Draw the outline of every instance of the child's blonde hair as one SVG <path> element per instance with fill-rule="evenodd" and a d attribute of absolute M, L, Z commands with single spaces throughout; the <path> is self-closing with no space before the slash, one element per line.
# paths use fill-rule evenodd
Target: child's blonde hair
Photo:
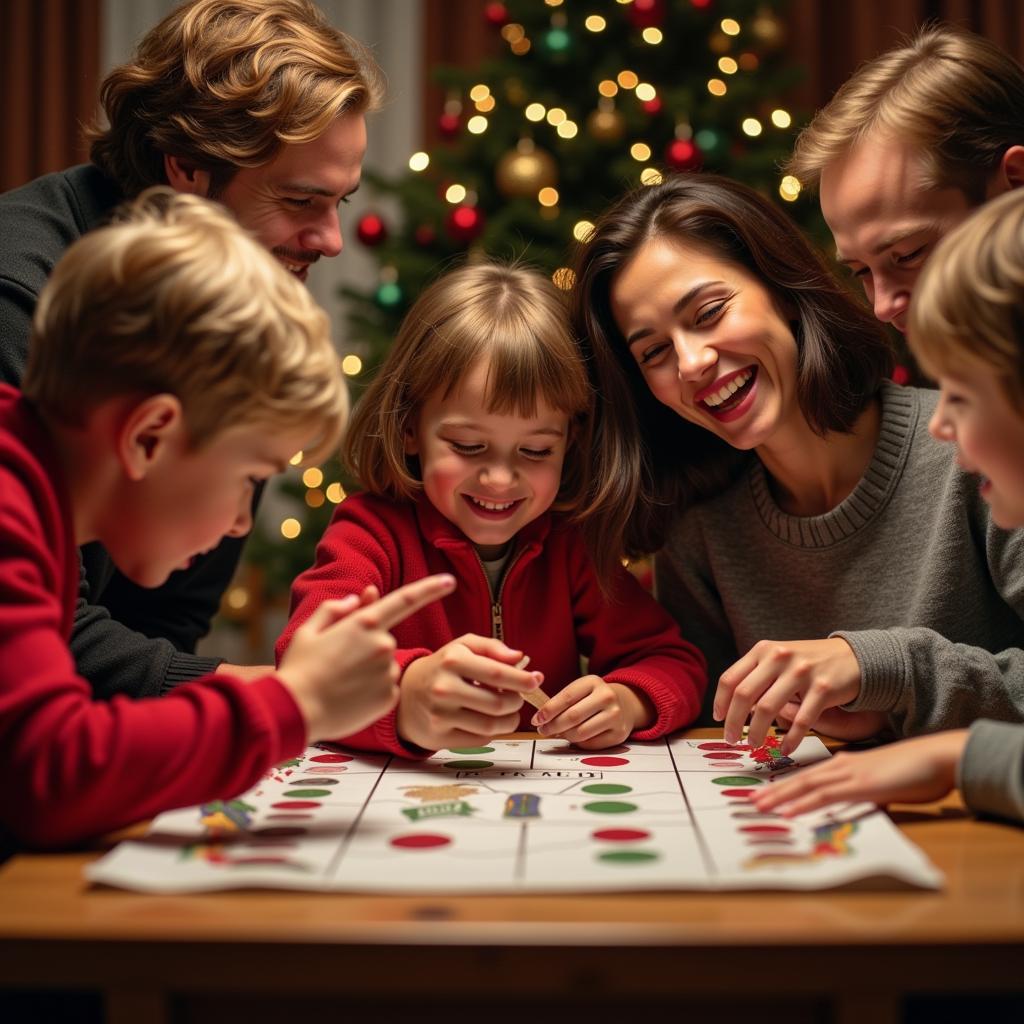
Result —
<path fill-rule="evenodd" d="M 551 281 L 537 271 L 521 265 L 486 261 L 470 264 L 436 279 L 418 298 L 404 320 L 391 351 L 355 411 L 345 445 L 346 459 L 365 487 L 372 493 L 402 500 L 412 499 L 422 487 L 405 452 L 406 437 L 426 400 L 439 388 L 446 397 L 456 390 L 468 372 L 482 362 L 487 365 L 487 411 L 535 416 L 539 399 L 570 417 L 575 427 L 563 469 L 562 485 L 556 508 L 575 511 L 581 500 L 581 431 L 591 409 L 591 392 L 570 331 L 565 303 Z"/>
<path fill-rule="evenodd" d="M 824 167 L 843 157 L 869 134 L 879 132 L 910 144 L 921 155 L 927 188 L 956 187 L 975 205 L 984 201 L 988 181 L 1009 146 L 1024 143 L 1024 69 L 1011 56 L 983 37 L 941 25 L 927 26 L 905 45 L 893 49 L 862 65 L 800 134 L 786 169 L 806 186 L 817 187 Z"/>
<path fill-rule="evenodd" d="M 90 233 L 68 248 L 38 300 L 23 391 L 45 414 L 64 422 L 81 425 L 87 412 L 98 403 L 121 394 L 173 393 L 182 404 L 190 439 L 197 449 L 230 426 L 259 422 L 286 429 L 308 427 L 317 436 L 306 455 L 315 459 L 330 452 L 338 443 L 348 413 L 348 399 L 326 316 L 305 288 L 219 206 L 201 198 L 154 187 L 120 209 L 116 223 Z"/>
<path fill-rule="evenodd" d="M 1008 399 L 1016 409 L 1024 414 L 1024 190 L 1019 188 L 988 202 L 940 242 L 915 286 L 909 317 L 909 344 L 925 370 L 934 376 L 979 363 L 996 372 Z"/>

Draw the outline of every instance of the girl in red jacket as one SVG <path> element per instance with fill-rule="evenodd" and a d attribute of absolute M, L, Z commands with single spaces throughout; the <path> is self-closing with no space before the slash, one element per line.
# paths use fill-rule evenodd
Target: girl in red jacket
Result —
<path fill-rule="evenodd" d="M 459 585 L 449 597 L 412 615 L 394 630 L 402 676 L 398 708 L 344 742 L 360 748 L 418 755 L 442 748 L 469 746 L 530 726 L 590 749 L 661 736 L 694 720 L 707 682 L 702 655 L 682 639 L 669 616 L 620 564 L 617 551 L 589 549 L 572 514 L 583 505 L 593 396 L 573 342 L 563 301 L 549 280 L 531 269 L 487 262 L 466 266 L 435 281 L 413 305 L 387 358 L 356 411 L 346 444 L 346 459 L 366 489 L 341 503 L 317 550 L 316 563 L 293 584 L 291 619 L 277 646 L 280 659 L 298 628 L 322 602 L 374 586 L 383 593 L 437 571 L 454 573 Z M 536 713 L 523 704 L 551 697 Z"/>

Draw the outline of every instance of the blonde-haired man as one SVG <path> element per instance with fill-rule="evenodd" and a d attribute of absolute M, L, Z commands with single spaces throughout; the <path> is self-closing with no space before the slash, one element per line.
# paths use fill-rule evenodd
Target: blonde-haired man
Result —
<path fill-rule="evenodd" d="M 110 73 L 100 89 L 107 124 L 90 130 L 92 163 L 43 177 L 0 198 L 4 234 L 0 255 L 0 381 L 18 385 L 26 366 L 32 315 L 41 289 L 63 251 L 78 238 L 107 221 L 118 202 L 156 184 L 217 199 L 301 281 L 314 261 L 339 254 L 342 244 L 338 205 L 358 187 L 366 143 L 364 115 L 380 104 L 383 86 L 380 69 L 359 43 L 331 26 L 311 0 L 188 0 L 144 36 L 133 59 Z M 142 591 L 116 572 L 105 550 L 95 543 L 83 548 L 82 587 L 71 644 L 78 666 L 100 695 L 155 696 L 217 667 L 220 659 L 195 656 L 194 645 L 205 634 L 238 562 L 242 540 L 232 536 L 155 591 Z"/>
<path fill-rule="evenodd" d="M 254 785 L 265 771 L 313 741 L 350 733 L 385 714 L 398 700 L 398 670 L 389 629 L 407 615 L 453 589 L 452 577 L 430 576 L 378 600 L 372 588 L 322 605 L 275 671 L 248 682 L 225 673 L 180 687 L 162 699 L 96 701 L 90 684 L 76 671 L 68 647 L 77 586 L 77 545 L 94 539 L 104 544 L 120 571 L 142 587 L 154 586 L 227 535 L 248 531 L 253 486 L 286 466 L 297 450 L 321 454 L 336 445 L 347 414 L 346 392 L 324 315 L 303 287 L 236 225 L 227 213 L 206 200 L 158 189 L 139 196 L 122 222 L 98 229 L 71 246 L 41 294 L 23 393 L 0 383 L 0 772 L 0 857 L 8 842 L 46 847 L 70 844 L 174 807 L 235 795 Z"/>
<path fill-rule="evenodd" d="M 1024 182 L 1024 68 L 991 42 L 972 34 L 941 26 L 923 29 L 912 41 L 865 64 L 847 81 L 800 135 L 787 169 L 807 186 L 819 188 L 822 212 L 835 238 L 837 257 L 861 283 L 878 319 L 905 332 L 910 298 L 916 279 L 937 242 L 981 203 Z"/>

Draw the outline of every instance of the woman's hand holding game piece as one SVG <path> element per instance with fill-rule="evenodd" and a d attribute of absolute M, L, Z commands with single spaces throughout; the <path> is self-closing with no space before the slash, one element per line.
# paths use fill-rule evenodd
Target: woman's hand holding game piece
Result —
<path fill-rule="evenodd" d="M 755 747 L 764 743 L 768 728 L 778 715 L 787 709 L 796 712 L 781 748 L 783 754 L 790 754 L 827 709 L 847 704 L 859 695 L 861 681 L 860 666 L 849 644 L 839 637 L 788 642 L 761 640 L 721 675 L 714 701 L 714 718 L 724 722 L 725 742 L 737 743 L 744 724 L 750 716 L 749 741 Z"/>

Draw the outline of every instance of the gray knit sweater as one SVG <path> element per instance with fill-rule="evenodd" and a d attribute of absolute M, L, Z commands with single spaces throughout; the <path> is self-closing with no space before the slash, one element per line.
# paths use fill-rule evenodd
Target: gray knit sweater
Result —
<path fill-rule="evenodd" d="M 931 439 L 926 430 L 938 393 L 886 384 L 882 388 L 882 421 L 875 455 L 854 491 L 836 508 L 821 516 L 793 517 L 775 504 L 762 463 L 752 456 L 748 470 L 723 493 L 692 508 L 681 517 L 656 562 L 657 595 L 708 658 L 710 683 L 703 720 L 710 722 L 710 700 L 719 674 L 759 639 L 792 640 L 839 636 L 850 642 L 862 670 L 861 694 L 847 709 L 885 711 L 895 731 L 908 735 L 967 725 L 980 717 L 1021 722 L 1024 712 L 1024 530 L 1004 531 L 993 525 L 974 478 L 957 470 L 954 446 Z"/>
<path fill-rule="evenodd" d="M 971 728 L 967 745 L 958 770 L 958 786 L 967 805 L 976 812 L 1024 822 L 1024 726 L 984 720 L 975 723 Z"/>

